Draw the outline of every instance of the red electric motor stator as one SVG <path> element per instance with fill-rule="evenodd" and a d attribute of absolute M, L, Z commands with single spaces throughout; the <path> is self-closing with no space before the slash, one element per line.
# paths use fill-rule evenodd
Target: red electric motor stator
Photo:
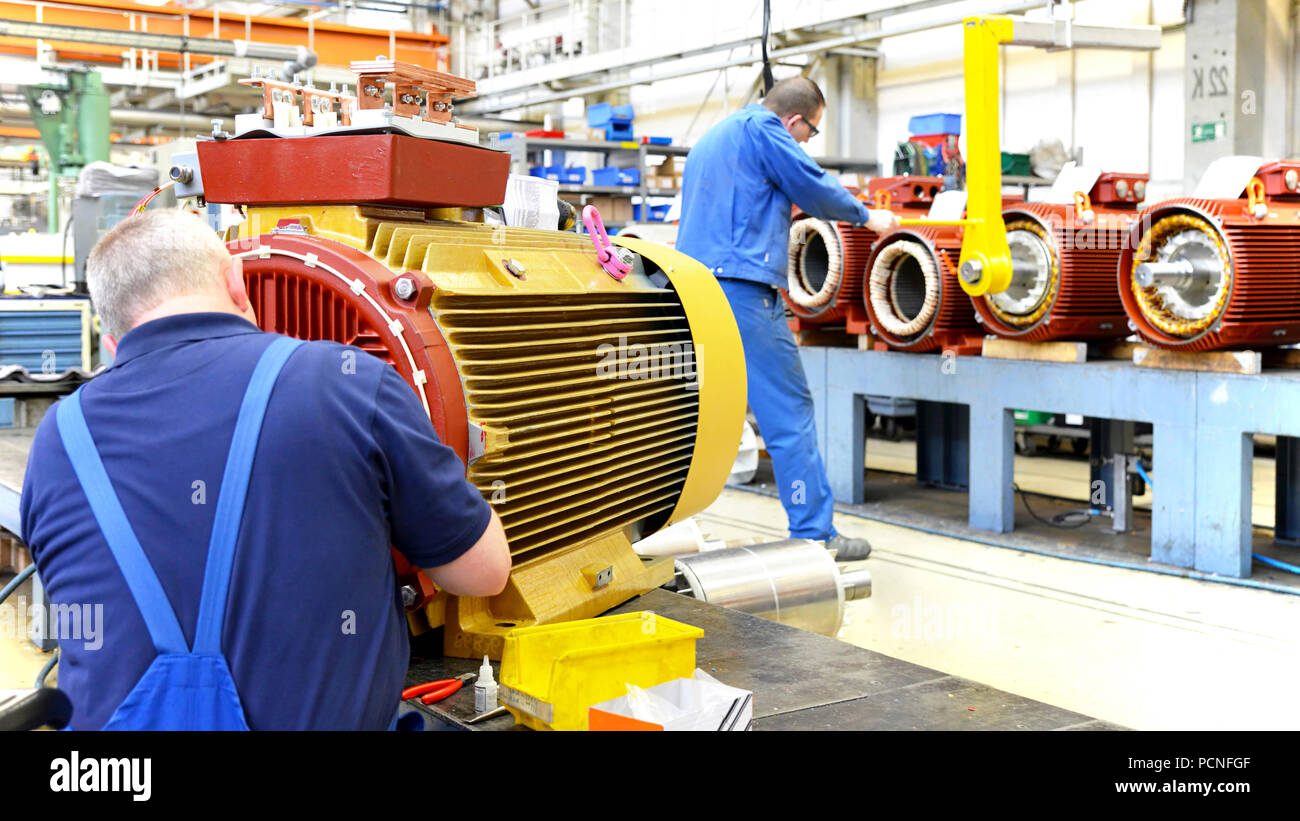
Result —
<path fill-rule="evenodd" d="M 969 297 L 961 288 L 957 276 L 963 229 L 956 226 L 897 228 L 881 237 L 870 255 L 862 295 L 870 324 L 870 332 L 891 349 L 913 352 L 969 347 L 971 339 L 979 340 L 983 334 Z"/>
<path fill-rule="evenodd" d="M 1145 174 L 1102 173 L 1088 193 L 1076 192 L 1074 204 L 1016 203 L 1004 208 L 1003 213 L 1013 272 L 1010 286 L 1005 291 L 971 298 L 986 330 L 1001 337 L 1031 342 L 1065 339 L 1086 340 L 1125 337 L 1129 332 L 1124 307 L 1113 285 L 1114 271 L 1148 182 Z"/>
<path fill-rule="evenodd" d="M 867 320 L 860 297 L 864 273 L 869 255 L 879 235 L 864 226 L 857 227 L 845 222 L 832 223 L 797 212 L 790 231 L 788 283 L 782 294 L 793 316 L 790 325 L 794 331 L 843 322 L 847 333 L 866 333 Z M 889 209 L 901 217 L 923 217 L 936 195 L 943 190 L 943 177 L 899 176 L 872 179 L 868 184 L 868 194 L 873 208 Z"/>
<path fill-rule="evenodd" d="M 1188 351 L 1235 349 L 1292 343 L 1300 336 L 1300 161 L 1277 161 L 1262 166 L 1238 199 L 1178 198 L 1145 209 L 1134 224 L 1118 265 L 1119 292 L 1130 322 L 1144 340 L 1159 347 Z"/>

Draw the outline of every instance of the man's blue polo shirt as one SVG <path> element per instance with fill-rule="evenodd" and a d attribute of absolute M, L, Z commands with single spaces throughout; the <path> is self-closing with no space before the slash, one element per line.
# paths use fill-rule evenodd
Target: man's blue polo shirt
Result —
<path fill-rule="evenodd" d="M 477 541 L 490 521 L 490 507 L 465 479 L 465 465 L 438 440 L 418 398 L 392 367 L 361 350 L 328 342 L 302 344 L 289 359 L 272 393 L 254 462 L 229 593 L 222 643 L 251 729 L 383 729 L 393 717 L 404 682 L 409 653 L 406 624 L 397 593 L 390 544 L 418 566 L 435 567 L 457 559 Z M 143 324 L 123 336 L 114 366 L 88 383 L 81 394 L 87 423 L 130 522 L 192 645 L 213 514 L 238 409 L 253 368 L 274 337 L 234 314 L 202 313 L 167 317 Z M 51 409 L 39 425 L 30 454 L 21 502 L 23 534 L 54 603 L 80 605 L 83 616 L 103 605 L 97 638 L 62 641 L 58 682 L 74 703 L 73 728 L 101 728 L 157 655 L 141 617 L 73 473 Z"/>

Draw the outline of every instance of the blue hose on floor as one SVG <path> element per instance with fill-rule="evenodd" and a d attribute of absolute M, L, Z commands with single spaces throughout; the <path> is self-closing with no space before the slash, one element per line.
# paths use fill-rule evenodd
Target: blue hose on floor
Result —
<path fill-rule="evenodd" d="M 31 564 L 26 568 L 18 573 L 0 592 L 0 603 L 6 599 L 25 581 L 35 573 L 36 568 L 35 564 Z"/>
<path fill-rule="evenodd" d="M 1140 459 L 1135 461 L 1136 470 L 1148 486 L 1154 487 L 1154 483 L 1142 464 Z"/>
<path fill-rule="evenodd" d="M 1264 556 L 1256 553 L 1252 553 L 1252 559 L 1274 568 L 1300 575 L 1300 566 L 1294 565 Z M 1154 488 L 1154 483 L 1139 459 L 1134 462 L 1137 471 L 1148 486 Z"/>
<path fill-rule="evenodd" d="M 1294 565 L 1274 559 L 1258 554 L 1253 553 L 1252 558 L 1257 561 L 1269 566 L 1295 574 L 1300 574 L 1300 566 Z"/>

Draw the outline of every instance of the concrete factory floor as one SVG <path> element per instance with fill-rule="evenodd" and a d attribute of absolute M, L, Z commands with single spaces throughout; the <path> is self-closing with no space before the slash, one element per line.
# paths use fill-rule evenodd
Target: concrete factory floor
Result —
<path fill-rule="evenodd" d="M 1117 724 L 1142 729 L 1300 729 L 1300 702 L 1293 695 L 1300 674 L 1300 596 L 1088 563 L 993 546 L 850 516 L 849 510 L 952 533 L 963 528 L 966 515 L 965 493 L 920 488 L 907 472 L 914 470 L 914 443 L 870 439 L 868 445 L 868 503 L 837 514 L 837 527 L 845 533 L 870 539 L 875 551 L 865 563 L 875 577 L 873 597 L 849 604 L 841 640 Z M 1109 533 L 1105 519 L 1076 530 L 1057 530 L 1033 522 L 1017 499 L 1017 530 L 1005 540 L 1039 551 L 1141 564 L 1149 551 L 1149 519 L 1139 514 L 1137 532 L 1120 538 Z M 698 519 L 709 539 L 768 541 L 786 537 L 784 512 L 771 493 L 766 462 L 756 482 L 745 489 L 729 489 Z M 1062 457 L 1017 457 L 1016 480 L 1024 490 L 1081 499 L 1088 477 L 1086 461 Z M 0 688 L 28 686 L 48 657 L 0 628 Z M 1272 524 L 1272 461 L 1256 458 L 1255 522 Z M 1254 579 L 1285 586 L 1298 578 L 1257 567 Z M 1073 506 L 1036 496 L 1030 502 L 1044 516 Z"/>
<path fill-rule="evenodd" d="M 872 598 L 849 603 L 841 640 L 1047 703 L 1136 729 L 1300 729 L 1300 705 L 1292 685 L 1300 671 L 1300 595 L 1100 565 L 996 547 L 840 514 L 835 519 L 841 532 L 870 539 L 875 550 L 865 564 L 875 577 Z M 913 523 L 939 531 L 965 525 L 966 494 L 917 487 L 914 478 L 879 471 L 914 469 L 914 443 L 870 439 L 868 445 L 868 498 L 882 501 L 855 508 L 864 513 L 910 511 Z M 1137 565 L 1149 552 L 1149 518 L 1139 517 L 1138 532 L 1122 538 L 1110 534 L 1105 519 L 1073 531 L 1051 529 L 1030 520 L 1018 498 L 1016 535 L 1032 549 L 1091 558 L 1118 558 Z M 785 538 L 785 512 L 763 486 L 765 462 L 756 483 L 745 490 L 729 489 L 699 519 L 708 539 Z M 1069 497 L 1087 490 L 1087 462 L 1063 458 L 1017 457 L 1015 478 L 1022 489 Z M 1272 524 L 1272 462 L 1256 459 L 1255 521 Z M 1254 580 L 1290 585 L 1295 577 L 1257 567 Z M 1031 502 L 1042 516 L 1071 507 L 1035 496 Z"/>

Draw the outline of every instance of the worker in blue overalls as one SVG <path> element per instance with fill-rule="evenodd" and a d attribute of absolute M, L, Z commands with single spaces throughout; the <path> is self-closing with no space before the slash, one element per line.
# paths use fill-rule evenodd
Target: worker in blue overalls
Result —
<path fill-rule="evenodd" d="M 390 544 L 447 592 L 472 596 L 497 594 L 506 584 L 511 560 L 500 520 L 466 478 L 463 462 L 438 439 L 420 400 L 390 365 L 358 349 L 329 342 L 302 342 L 258 330 L 238 262 L 201 219 L 166 209 L 128 218 L 104 235 L 88 259 L 86 278 L 116 362 L 44 416 L 30 452 L 21 502 L 22 530 L 50 596 L 57 606 L 103 609 L 94 642 L 61 635 L 59 685 L 73 700 L 75 729 L 381 729 L 395 725 L 409 657 L 407 628 L 396 582 Z"/>
<path fill-rule="evenodd" d="M 834 502 L 817 445 L 812 398 L 777 289 L 785 285 L 792 202 L 814 218 L 865 225 L 880 234 L 898 224 L 889 210 L 869 210 L 838 182 L 824 172 L 799 145 L 817 134 L 825 106 L 821 90 L 808 78 L 796 77 L 777 81 L 760 104 L 746 106 L 707 132 L 691 149 L 684 169 L 680 225 L 676 248 L 710 267 L 727 296 L 742 338 L 748 378 L 748 400 L 769 453 L 792 537 L 824 541 L 840 561 L 865 558 L 871 550 L 866 540 L 839 536 L 832 523 Z"/>

